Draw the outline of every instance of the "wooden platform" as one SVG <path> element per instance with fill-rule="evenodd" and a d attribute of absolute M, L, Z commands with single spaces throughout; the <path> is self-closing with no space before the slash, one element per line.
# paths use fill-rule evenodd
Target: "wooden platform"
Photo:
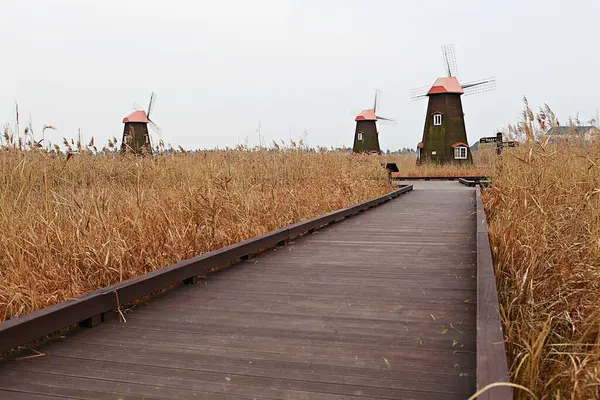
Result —
<path fill-rule="evenodd" d="M 44 355 L 0 363 L 0 399 L 264 399 L 465 399 L 475 392 L 476 245 L 475 190 L 455 182 L 416 182 L 413 191 L 386 204 L 217 273 L 196 285 L 182 287 L 125 313 L 126 324 L 115 317 L 92 329 L 80 330 L 37 348 Z"/>

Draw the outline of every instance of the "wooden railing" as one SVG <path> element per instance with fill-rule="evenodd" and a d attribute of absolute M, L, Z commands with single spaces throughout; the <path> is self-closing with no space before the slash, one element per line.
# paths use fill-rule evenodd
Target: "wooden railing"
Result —
<path fill-rule="evenodd" d="M 477 224 L 477 308 L 476 327 L 477 331 L 476 344 L 476 377 L 477 391 L 492 383 L 501 382 L 510 382 L 508 366 L 498 300 L 493 261 L 489 240 L 488 226 L 479 186 L 476 190 Z M 488 390 L 477 398 L 481 400 L 501 400 L 512 399 L 512 389 L 507 386 L 498 386 Z"/>

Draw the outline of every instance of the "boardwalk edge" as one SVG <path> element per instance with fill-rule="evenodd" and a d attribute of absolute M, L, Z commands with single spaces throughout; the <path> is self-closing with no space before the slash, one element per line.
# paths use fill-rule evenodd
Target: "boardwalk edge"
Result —
<path fill-rule="evenodd" d="M 387 202 L 413 189 L 413 185 L 403 185 L 398 189 L 377 198 L 278 229 L 261 236 L 257 237 L 216 250 L 198 256 L 107 287 L 102 288 L 79 297 L 62 302 L 0 323 L 0 355 L 52 335 L 66 328 L 77 325 L 91 327 L 101 322 L 105 313 L 119 310 L 124 305 L 182 282 L 194 284 L 198 277 L 213 269 L 228 265 L 251 255 L 268 249 L 318 229 L 329 224 L 337 222 Z"/>
<path fill-rule="evenodd" d="M 509 372 L 501 320 L 499 310 L 499 305 L 494 270 L 493 260 L 490 246 L 487 220 L 481 196 L 481 190 L 478 186 L 476 190 L 477 224 L 477 313 L 476 322 L 477 330 L 476 345 L 477 349 L 476 364 L 476 377 L 477 391 L 492 383 L 499 382 L 510 382 Z M 512 389 L 507 386 L 499 386 L 488 390 L 477 398 L 481 400 L 504 400 L 513 398 Z"/>
<path fill-rule="evenodd" d="M 392 176 L 392 181 L 454 181 L 461 179 L 471 181 L 480 181 L 489 179 L 487 176 Z"/>

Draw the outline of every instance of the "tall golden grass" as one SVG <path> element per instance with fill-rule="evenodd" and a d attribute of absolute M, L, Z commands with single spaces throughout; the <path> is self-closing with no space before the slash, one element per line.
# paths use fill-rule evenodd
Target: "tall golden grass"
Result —
<path fill-rule="evenodd" d="M 430 164 L 416 165 L 416 154 L 403 154 L 387 155 L 381 156 L 384 162 L 394 162 L 398 166 L 399 172 L 392 175 L 395 176 L 407 176 L 411 177 L 428 176 L 448 176 L 452 177 L 465 176 L 485 176 L 489 174 L 496 157 L 494 149 L 488 148 L 473 152 L 473 164 Z"/>
<path fill-rule="evenodd" d="M 0 152 L 0 322 L 194 256 L 306 219 L 382 195 L 392 190 L 385 171 L 377 158 L 349 154 L 312 152 L 289 148 L 274 150 L 217 151 L 201 153 L 175 153 L 153 157 L 115 156 L 94 156 L 85 151 L 80 154 L 52 155 L 38 150 L 22 152 L 11 148 Z"/>
<path fill-rule="evenodd" d="M 525 139 L 528 144 L 505 152 L 494 168 L 493 186 L 485 190 L 483 197 L 489 221 L 490 238 L 495 260 L 496 273 L 507 349 L 513 382 L 529 388 L 541 399 L 600 399 L 600 143 L 564 142 L 558 145 L 551 144 L 542 133 L 557 122 L 547 120 L 548 108 L 536 114 L 526 105 L 523 120 L 510 132 Z M 516 390 L 516 398 L 530 398 L 525 392 Z"/>

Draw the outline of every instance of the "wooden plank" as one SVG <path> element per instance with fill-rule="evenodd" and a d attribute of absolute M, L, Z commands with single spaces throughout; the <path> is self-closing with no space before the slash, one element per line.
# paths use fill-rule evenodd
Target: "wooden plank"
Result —
<path fill-rule="evenodd" d="M 487 220 L 481 197 L 481 190 L 477 188 L 476 196 L 477 204 L 477 266 L 477 386 L 478 390 L 491 383 L 500 382 L 510 382 L 510 378 L 505 347 L 496 286 L 493 261 L 489 241 Z M 489 400 L 512 399 L 512 387 L 501 386 L 490 389 L 478 398 L 482 400 Z"/>
<path fill-rule="evenodd" d="M 31 381 L 27 382 L 11 379 L 10 383 L 4 384 L 0 379 L 0 399 L 5 400 L 12 400 L 23 399 L 28 400 L 71 399 L 78 399 L 85 400 L 89 399 L 102 400 L 155 400 L 164 399 L 164 397 L 154 397 L 138 395 L 133 395 L 123 392 L 118 393 L 94 390 L 78 387 L 64 387 L 59 384 L 55 385 L 47 385 L 36 383 L 34 377 Z M 3 390 L 4 386 L 10 387 L 10 390 Z"/>
<path fill-rule="evenodd" d="M 422 372 L 404 371 L 394 374 L 384 370 L 371 370 L 371 376 L 352 375 L 345 370 L 346 374 L 338 374 L 332 370 L 320 369 L 327 372 L 317 372 L 308 369 L 302 370 L 283 371 L 279 368 L 266 368 L 262 365 L 248 363 L 237 365 L 233 364 L 223 365 L 212 363 L 207 365 L 191 360 L 171 360 L 165 353 L 159 358 L 150 358 L 132 354 L 127 359 L 115 357 L 113 353 L 107 355 L 99 352 L 93 354 L 100 359 L 80 357 L 51 357 L 37 359 L 34 363 L 44 365 L 48 368 L 59 368 L 63 366 L 71 366 L 84 368 L 103 369 L 126 372 L 142 372 L 151 375 L 190 377 L 197 380 L 222 380 L 219 376 L 228 375 L 237 376 L 247 380 L 254 377 L 270 379 L 295 381 L 294 386 L 301 387 L 298 382 L 310 381 L 322 384 L 351 385 L 356 387 L 383 388 L 395 390 L 415 390 L 429 388 L 429 390 L 442 390 L 446 392 L 467 394 L 464 387 L 455 381 L 451 375 L 446 375 L 442 381 L 439 374 L 427 374 Z M 276 386 L 278 383 L 270 383 L 269 386 Z"/>
<path fill-rule="evenodd" d="M 445 365 L 440 368 L 432 368 L 428 365 L 403 363 L 401 359 L 387 359 L 394 366 L 389 369 L 383 359 L 364 359 L 356 356 L 352 358 L 312 357 L 301 354 L 286 354 L 270 352 L 248 351 L 229 349 L 224 347 L 219 349 L 213 348 L 209 351 L 203 352 L 196 349 L 182 346 L 178 348 L 155 345 L 136 347 L 114 343 L 110 344 L 90 343 L 67 343 L 62 346 L 57 345 L 53 346 L 52 356 L 82 359 L 96 359 L 96 354 L 101 353 L 98 359 L 117 360 L 127 360 L 131 357 L 142 357 L 150 364 L 155 360 L 167 360 L 182 365 L 192 361 L 200 369 L 229 368 L 243 366 L 251 366 L 262 374 L 274 369 L 283 373 L 292 375 L 298 372 L 312 372 L 335 376 L 384 378 L 394 380 L 423 380 L 427 382 L 456 382 L 458 370 L 467 372 L 474 377 L 475 369 L 464 365 Z"/>
<path fill-rule="evenodd" d="M 459 182 L 464 185 L 471 187 L 479 186 L 482 187 L 488 187 L 491 182 L 490 180 L 486 178 L 487 179 L 476 180 L 478 179 L 470 180 L 472 179 L 459 178 Z"/>
<path fill-rule="evenodd" d="M 231 369 L 223 372 L 212 372 L 178 367 L 168 368 L 143 364 L 134 364 L 121 361 L 111 362 L 92 360 L 75 360 L 67 358 L 54 358 L 46 361 L 40 360 L 14 367 L 16 371 L 45 373 L 57 369 L 72 376 L 105 379 L 125 379 L 148 381 L 152 380 L 153 384 L 185 389 L 196 388 L 209 389 L 213 384 L 215 393 L 219 391 L 221 387 L 234 385 L 240 387 L 238 394 L 250 394 L 251 390 L 242 388 L 258 387 L 253 394 L 261 395 L 260 391 L 267 387 L 274 392 L 284 391 L 322 393 L 347 396 L 352 396 L 359 390 L 363 396 L 386 399 L 396 399 L 410 392 L 422 393 L 442 391 L 453 394 L 466 394 L 459 384 L 444 384 L 402 380 L 387 384 L 385 379 L 363 379 L 359 386 L 356 379 L 349 379 L 343 382 L 330 379 L 323 382 L 323 377 L 312 374 L 310 380 L 307 374 L 297 375 L 295 379 L 291 379 L 290 374 L 280 373 L 284 377 L 278 377 L 273 374 L 265 374 L 250 367 L 244 371 Z"/>
<path fill-rule="evenodd" d="M 50 395 L 54 398 L 55 393 L 70 399 L 76 398 L 84 399 L 117 400 L 123 398 L 134 399 L 165 400 L 198 398 L 198 391 L 170 386 L 157 384 L 153 382 L 149 384 L 136 384 L 109 379 L 111 374 L 99 375 L 96 379 L 84 378 L 64 374 L 58 375 L 54 370 L 37 372 L 15 371 L 10 370 L 0 377 L 0 387 L 10 387 L 12 392 L 16 386 L 24 393 L 31 393 L 38 394 L 44 393 Z M 201 398 L 209 400 L 248 400 L 256 397 L 241 395 L 230 395 L 226 393 L 218 393 L 207 391 L 201 391 Z"/>

